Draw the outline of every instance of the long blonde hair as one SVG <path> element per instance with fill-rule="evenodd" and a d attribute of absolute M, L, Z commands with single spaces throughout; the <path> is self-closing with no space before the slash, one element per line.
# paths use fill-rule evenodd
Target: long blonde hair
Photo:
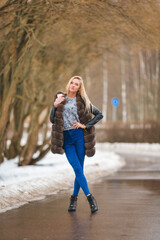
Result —
<path fill-rule="evenodd" d="M 91 112 L 92 111 L 92 107 L 93 107 L 91 102 L 88 97 L 86 91 L 85 92 L 84 82 L 81 76 L 73 76 L 68 82 L 66 86 L 66 90 L 67 96 L 69 92 L 69 88 L 72 80 L 75 79 L 79 79 L 81 84 L 80 86 L 79 93 L 84 101 L 86 105 L 86 110 L 87 108 L 88 112 Z"/>

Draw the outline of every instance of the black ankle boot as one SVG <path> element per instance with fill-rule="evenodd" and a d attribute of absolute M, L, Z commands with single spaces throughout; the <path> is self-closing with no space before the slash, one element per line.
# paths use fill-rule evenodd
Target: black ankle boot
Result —
<path fill-rule="evenodd" d="M 70 200 L 70 204 L 68 210 L 69 211 L 76 211 L 77 201 L 78 197 L 77 199 L 77 196 L 75 196 L 71 195 Z"/>
<path fill-rule="evenodd" d="M 93 213 L 98 210 L 98 207 L 95 199 L 93 195 L 91 194 L 88 196 L 87 197 L 88 201 L 90 205 L 91 211 Z"/>

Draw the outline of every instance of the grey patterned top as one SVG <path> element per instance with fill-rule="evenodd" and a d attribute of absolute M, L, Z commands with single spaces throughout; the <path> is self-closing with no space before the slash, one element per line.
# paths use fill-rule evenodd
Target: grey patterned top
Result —
<path fill-rule="evenodd" d="M 94 125 L 98 122 L 103 118 L 103 114 L 102 113 L 98 108 L 93 105 L 91 106 L 93 106 L 93 110 L 91 111 L 94 116 L 94 118 L 93 118 L 86 123 L 85 125 L 87 129 L 88 129 Z M 53 123 L 54 123 L 54 120 L 56 109 L 53 105 L 52 108 L 50 115 L 50 122 Z M 76 106 L 73 107 L 75 108 L 75 112 L 74 109 L 71 108 L 71 109 L 73 113 L 72 118 L 73 116 L 73 121 L 76 120 L 74 121 L 79 121 L 78 119 Z M 76 97 L 74 98 L 65 97 L 67 98 L 74 102 L 74 106 L 76 104 Z M 66 104 L 70 104 L 68 103 L 65 104 L 66 107 Z M 64 118 L 67 119 L 67 117 Z M 72 130 L 72 127 L 71 128 Z"/>
<path fill-rule="evenodd" d="M 76 98 L 76 97 L 73 98 L 67 97 L 66 96 L 67 102 L 64 106 L 63 117 L 63 130 L 67 130 L 74 129 L 74 127 L 72 127 L 73 123 L 73 121 L 75 121 L 80 122 L 77 111 Z"/>

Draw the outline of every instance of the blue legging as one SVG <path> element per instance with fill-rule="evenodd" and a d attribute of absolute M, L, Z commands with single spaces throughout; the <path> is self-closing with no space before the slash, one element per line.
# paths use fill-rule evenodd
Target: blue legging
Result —
<path fill-rule="evenodd" d="M 78 195 L 80 188 L 81 187 L 83 191 L 86 196 L 90 193 L 86 179 L 84 175 L 83 170 L 85 155 L 84 136 L 83 131 L 80 127 L 79 129 L 74 129 L 63 131 L 64 139 L 64 149 L 66 156 L 76 175 L 74 183 L 74 189 L 73 194 L 74 196 L 78 196 Z"/>

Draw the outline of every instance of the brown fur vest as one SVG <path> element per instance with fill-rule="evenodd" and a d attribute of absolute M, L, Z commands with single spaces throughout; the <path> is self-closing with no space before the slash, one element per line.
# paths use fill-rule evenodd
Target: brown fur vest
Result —
<path fill-rule="evenodd" d="M 66 98 L 64 101 L 59 104 L 55 112 L 54 122 L 52 125 L 51 145 L 51 149 L 52 153 L 62 154 L 64 153 L 64 149 L 63 130 L 63 114 L 64 106 L 67 102 Z M 87 129 L 83 129 L 85 146 L 85 155 L 89 156 L 87 157 L 92 157 L 95 153 L 95 142 L 96 144 L 95 128 L 93 125 L 91 128 Z M 85 103 L 80 94 L 78 94 L 76 95 L 77 105 L 77 112 L 79 117 L 80 123 L 85 124 L 90 120 L 92 119 L 92 114 L 87 112 L 85 105 Z M 57 96 L 58 92 L 56 95 Z"/>

